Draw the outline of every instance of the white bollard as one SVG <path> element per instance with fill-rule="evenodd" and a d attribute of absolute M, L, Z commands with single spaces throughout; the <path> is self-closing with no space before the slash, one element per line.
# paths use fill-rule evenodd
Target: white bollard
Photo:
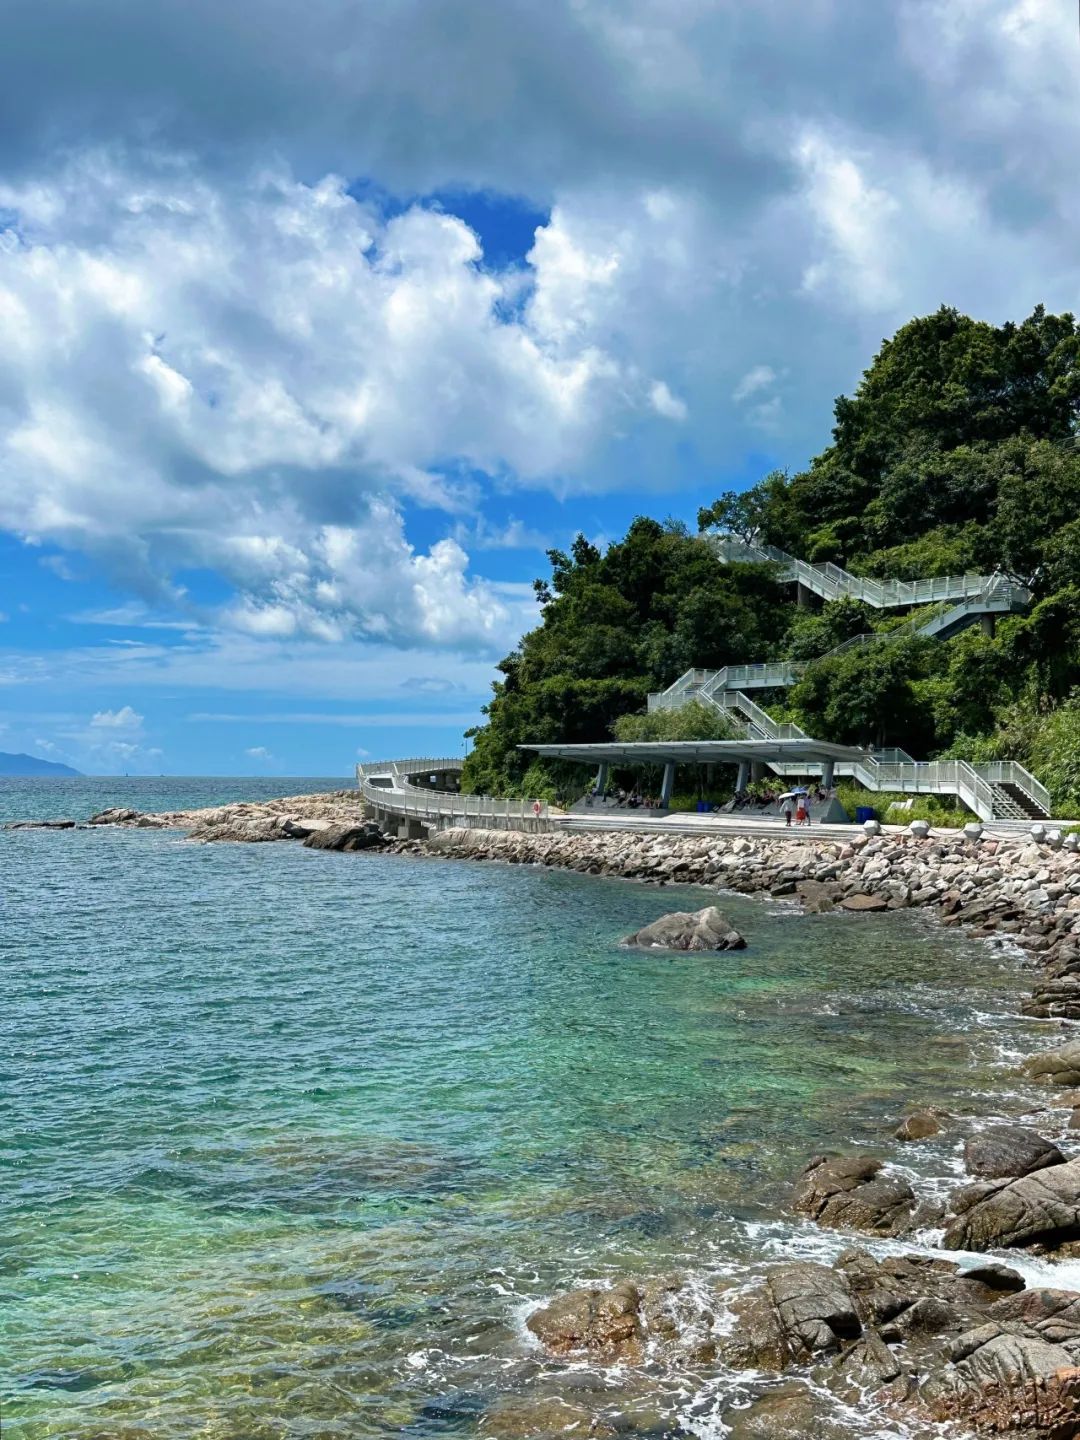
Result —
<path fill-rule="evenodd" d="M 1030 827 L 1030 836 L 1036 844 L 1040 844 L 1045 840 L 1046 834 L 1046 827 L 1040 823 L 1037 822 Z"/>
<path fill-rule="evenodd" d="M 1061 830 L 1055 827 L 1050 829 L 1047 833 L 1046 838 L 1046 842 L 1049 847 L 1056 850 L 1061 848 L 1063 841 L 1063 836 Z"/>
<path fill-rule="evenodd" d="M 966 823 L 963 828 L 963 832 L 965 836 L 969 841 L 976 842 L 982 837 L 983 831 L 983 825 L 977 821 Z"/>
<path fill-rule="evenodd" d="M 881 834 L 881 824 L 875 819 L 868 819 L 863 824 L 863 831 L 868 836 L 875 836 Z"/>
<path fill-rule="evenodd" d="M 1063 837 L 1062 845 L 1064 849 L 1074 852 L 1080 849 L 1080 833 L 1073 831 Z"/>
<path fill-rule="evenodd" d="M 930 823 L 924 819 L 915 819 L 908 825 L 909 832 L 914 838 L 923 839 L 928 837 L 930 830 Z"/>

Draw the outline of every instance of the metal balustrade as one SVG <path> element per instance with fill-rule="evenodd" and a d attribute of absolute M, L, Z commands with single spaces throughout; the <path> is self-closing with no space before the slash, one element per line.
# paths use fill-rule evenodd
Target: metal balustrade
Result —
<path fill-rule="evenodd" d="M 981 595 L 993 584 L 1003 579 L 996 575 L 964 575 L 937 577 L 914 581 L 889 580 L 881 581 L 853 574 L 830 562 L 815 564 L 797 558 L 775 546 L 747 542 L 733 536 L 708 537 L 720 559 L 726 563 L 772 563 L 781 567 L 784 579 L 798 582 L 826 600 L 848 596 L 862 600 L 876 608 L 915 606 L 942 600 L 959 599 Z"/>
<path fill-rule="evenodd" d="M 528 829 L 538 826 L 546 828 L 552 814 L 547 802 L 530 799 L 513 800 L 432 790 L 412 783 L 409 776 L 462 770 L 462 757 L 420 758 L 381 762 L 366 761 L 356 766 L 357 785 L 365 800 L 388 815 L 404 820 L 417 820 L 449 828 L 459 825 L 464 827 Z"/>

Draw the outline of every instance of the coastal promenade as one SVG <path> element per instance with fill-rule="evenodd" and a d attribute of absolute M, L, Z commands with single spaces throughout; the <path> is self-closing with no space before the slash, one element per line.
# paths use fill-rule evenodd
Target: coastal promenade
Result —
<path fill-rule="evenodd" d="M 775 814 L 663 812 L 645 809 L 630 811 L 603 810 L 594 814 L 562 810 L 538 799 L 506 800 L 457 793 L 456 789 L 436 788 L 436 780 L 443 786 L 457 783 L 463 763 L 460 757 L 420 757 L 406 760 L 369 761 L 356 765 L 357 786 L 374 820 L 398 830 L 401 838 L 419 839 L 433 830 L 464 828 L 534 832 L 561 831 L 586 834 L 606 831 L 656 835 L 777 837 L 786 830 L 782 818 Z M 1001 837 L 1025 835 L 1032 829 L 1030 820 L 998 817 L 985 823 L 986 834 Z M 846 835 L 862 832 L 858 825 L 815 822 L 791 834 Z M 901 834 L 907 827 L 882 825 L 883 831 Z"/>

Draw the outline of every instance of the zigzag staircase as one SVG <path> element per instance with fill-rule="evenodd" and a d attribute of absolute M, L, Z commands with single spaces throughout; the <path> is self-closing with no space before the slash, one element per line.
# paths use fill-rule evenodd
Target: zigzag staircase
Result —
<path fill-rule="evenodd" d="M 1031 601 L 1030 592 L 997 574 L 938 577 L 921 581 L 878 581 L 856 576 L 834 565 L 812 565 L 773 547 L 752 545 L 729 536 L 712 541 L 723 563 L 770 563 L 782 567 L 781 579 L 796 583 L 827 600 L 850 596 L 881 609 L 937 604 L 942 608 L 889 631 L 859 635 L 825 653 L 832 656 L 859 646 L 889 643 L 909 634 L 946 640 L 988 617 L 1023 611 Z M 903 750 L 869 753 L 856 764 L 837 764 L 836 773 L 856 779 L 869 790 L 953 794 L 982 819 L 1036 819 L 1050 817 L 1050 793 L 1023 767 L 1012 761 L 975 765 L 962 761 L 917 762 Z M 752 689 L 783 689 L 796 684 L 811 662 L 781 660 L 712 670 L 689 670 L 664 691 L 648 696 L 648 710 L 679 708 L 695 699 L 719 709 L 744 738 L 763 740 L 812 738 L 796 724 L 776 722 L 745 691 Z M 791 774 L 815 768 L 768 762 L 776 774 Z"/>

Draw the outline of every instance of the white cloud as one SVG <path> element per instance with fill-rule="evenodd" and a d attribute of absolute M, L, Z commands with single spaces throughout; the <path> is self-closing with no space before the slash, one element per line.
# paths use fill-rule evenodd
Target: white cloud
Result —
<path fill-rule="evenodd" d="M 90 722 L 91 726 L 96 729 L 136 731 L 142 728 L 144 717 L 136 712 L 130 705 L 126 705 L 118 710 L 107 710 L 96 712 Z"/>
<path fill-rule="evenodd" d="M 657 413 L 667 419 L 678 421 L 686 420 L 688 413 L 688 407 L 684 401 L 672 393 L 664 381 L 658 380 L 653 383 L 649 391 L 650 402 Z"/>
<path fill-rule="evenodd" d="M 261 746 L 258 746 L 245 749 L 244 754 L 250 758 L 266 762 L 272 761 L 274 757 L 268 748 Z"/>
<path fill-rule="evenodd" d="M 774 383 L 777 377 L 775 372 L 769 365 L 759 364 L 750 369 L 740 380 L 732 393 L 732 398 L 736 404 L 740 404 L 760 391 L 769 387 Z"/>
<path fill-rule="evenodd" d="M 315 674 L 309 643 L 354 645 L 356 636 L 460 654 L 503 647 L 531 613 L 525 598 L 475 576 L 468 552 L 540 545 L 527 520 L 485 520 L 483 475 L 500 491 L 545 486 L 563 496 L 620 487 L 676 487 L 762 446 L 795 464 L 821 446 L 831 403 L 893 326 L 944 301 L 994 320 L 1078 302 L 1074 14 L 1038 0 L 763 1 L 756 5 L 624 3 L 442 0 L 377 7 L 275 3 L 273 25 L 253 0 L 105 4 L 64 14 L 65 47 L 45 46 L 56 25 L 56 0 L 15 0 L 6 19 L 0 74 L 8 106 L 0 218 L 0 528 L 99 558 L 151 617 L 225 627 L 217 654 L 244 654 L 243 674 L 262 673 L 248 646 Z M 393 211 L 353 198 L 335 174 L 363 176 L 400 194 L 464 185 L 523 195 L 551 218 L 536 228 L 526 263 L 495 267 L 448 202 Z M 117 645 L 110 660 L 162 674 L 195 673 L 213 651 L 196 647 L 171 655 Z M 214 570 L 237 592 L 218 614 L 198 613 L 174 577 L 190 567 Z M 418 547 L 404 517 L 412 504 L 445 511 L 445 538 Z M 43 84 L 35 55 L 57 67 Z M 760 84 L 762 54 L 775 82 Z"/>
<path fill-rule="evenodd" d="M 0 524 L 32 540 L 49 539 L 102 556 L 132 585 L 175 603 L 170 574 L 187 565 L 215 568 L 240 590 L 226 623 L 263 637 L 309 634 L 333 641 L 357 630 L 399 641 L 490 642 L 508 616 L 489 588 L 469 575 L 466 552 L 450 538 L 417 552 L 405 538 L 399 503 L 410 498 L 456 506 L 469 496 L 435 472 L 441 461 L 537 481 L 575 467 L 614 422 L 654 413 L 683 419 L 687 408 L 663 382 L 610 355 L 591 331 L 600 313 L 590 297 L 619 267 L 612 255 L 583 256 L 557 227 L 538 234 L 532 298 L 518 311 L 521 275 L 483 270 L 476 236 L 454 216 L 417 207 L 388 220 L 350 197 L 334 176 L 311 186 L 267 170 L 225 190 L 180 160 L 87 153 L 33 186 L 0 185 L 0 206 L 19 217 L 14 241 L 0 252 L 0 307 L 18 318 L 0 355 L 0 387 L 13 397 L 0 427 Z"/>

